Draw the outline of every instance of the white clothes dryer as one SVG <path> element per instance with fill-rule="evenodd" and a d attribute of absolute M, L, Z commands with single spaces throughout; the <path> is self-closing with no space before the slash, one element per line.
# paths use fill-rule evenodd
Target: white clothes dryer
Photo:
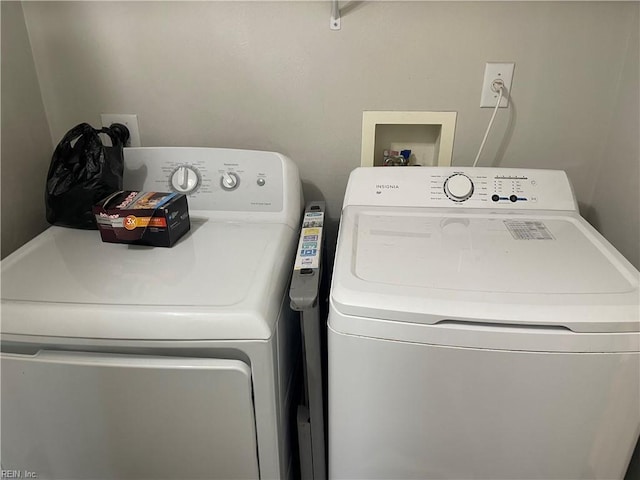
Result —
<path fill-rule="evenodd" d="M 102 243 L 98 232 L 52 227 L 2 261 L 2 465 L 4 470 L 32 473 L 39 478 L 162 479 L 279 479 L 291 476 L 294 373 L 300 351 L 299 323 L 289 310 L 288 286 L 298 234 L 302 197 L 297 167 L 287 158 L 277 153 L 207 148 L 125 148 L 125 190 L 176 191 L 187 192 L 192 230 L 170 249 Z"/>
<path fill-rule="evenodd" d="M 581 217 L 566 174 L 560 171 L 493 168 L 435 167 L 431 168 L 357 168 L 350 176 L 342 213 L 330 299 L 328 344 L 329 382 L 329 476 L 333 479 L 588 479 L 622 479 L 640 432 L 640 306 L 639 272 Z"/>

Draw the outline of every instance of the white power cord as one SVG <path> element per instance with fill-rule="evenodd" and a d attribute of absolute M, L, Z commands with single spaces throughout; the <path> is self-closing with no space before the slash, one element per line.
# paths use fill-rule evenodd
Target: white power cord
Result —
<path fill-rule="evenodd" d="M 499 94 L 496 105 L 490 120 L 483 139 L 473 164 L 475 168 L 477 164 L 484 147 L 497 112 L 500 106 L 500 103 L 506 89 L 502 80 L 498 79 L 492 82 L 492 90 L 499 92 Z"/>

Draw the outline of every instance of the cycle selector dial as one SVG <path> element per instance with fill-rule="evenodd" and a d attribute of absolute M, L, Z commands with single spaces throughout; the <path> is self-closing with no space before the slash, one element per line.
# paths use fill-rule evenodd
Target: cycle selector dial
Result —
<path fill-rule="evenodd" d="M 191 166 L 187 165 L 181 165 L 171 174 L 170 183 L 173 189 L 181 193 L 188 194 L 193 192 L 200 186 L 200 176 L 197 170 Z"/>
<path fill-rule="evenodd" d="M 220 182 L 221 185 L 224 190 L 230 191 L 235 189 L 239 186 L 240 180 L 239 176 L 233 172 L 225 172 L 222 176 Z"/>
<path fill-rule="evenodd" d="M 452 200 L 458 202 L 462 202 L 471 197 L 474 191 L 474 184 L 470 178 L 463 174 L 453 174 L 445 180 L 444 187 L 445 194 Z"/>

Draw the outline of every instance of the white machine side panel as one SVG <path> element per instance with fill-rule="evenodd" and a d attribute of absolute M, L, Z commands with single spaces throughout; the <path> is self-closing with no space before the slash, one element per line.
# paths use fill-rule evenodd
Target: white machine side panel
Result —
<path fill-rule="evenodd" d="M 259 479 L 250 369 L 245 363 L 235 360 L 160 357 L 74 352 L 42 351 L 34 356 L 2 354 L 2 461 L 3 469 L 34 472 L 39 478 L 162 479 Z"/>
<path fill-rule="evenodd" d="M 640 431 L 640 353 L 587 354 L 503 351 L 445 347 L 373 339 L 338 334 L 329 329 L 329 477 L 338 479 L 456 479 L 471 478 L 494 479 L 622 479 Z"/>
<path fill-rule="evenodd" d="M 343 207 L 350 205 L 455 208 L 477 208 L 503 210 L 554 210 L 577 211 L 577 204 L 566 173 L 562 171 L 506 168 L 462 167 L 434 167 L 424 168 L 402 167 L 362 167 L 356 169 L 351 173 L 345 196 Z M 447 183 L 453 177 L 465 179 L 469 187 L 468 198 L 462 199 L 455 199 L 448 194 Z"/>

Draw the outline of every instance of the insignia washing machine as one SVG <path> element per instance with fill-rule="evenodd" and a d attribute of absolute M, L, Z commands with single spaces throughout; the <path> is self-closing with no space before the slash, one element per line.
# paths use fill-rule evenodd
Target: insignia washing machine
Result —
<path fill-rule="evenodd" d="M 39 478 L 116 479 L 281 479 L 292 475 L 291 409 L 300 347 L 299 324 L 289 309 L 288 286 L 297 240 L 303 198 L 297 168 L 289 159 L 277 153 L 207 148 L 125 148 L 125 190 L 178 191 L 188 194 L 192 230 L 170 249 L 102 243 L 98 232 L 51 227 L 2 261 L 2 325 L 1 390 L 2 470 Z"/>
<path fill-rule="evenodd" d="M 328 336 L 329 390 L 329 476 L 333 479 L 622 479 L 640 432 L 640 324 L 638 271 L 580 216 L 567 176 L 562 171 L 492 168 L 435 167 L 431 168 L 360 168 L 351 173 L 344 201 L 331 290 Z"/>

